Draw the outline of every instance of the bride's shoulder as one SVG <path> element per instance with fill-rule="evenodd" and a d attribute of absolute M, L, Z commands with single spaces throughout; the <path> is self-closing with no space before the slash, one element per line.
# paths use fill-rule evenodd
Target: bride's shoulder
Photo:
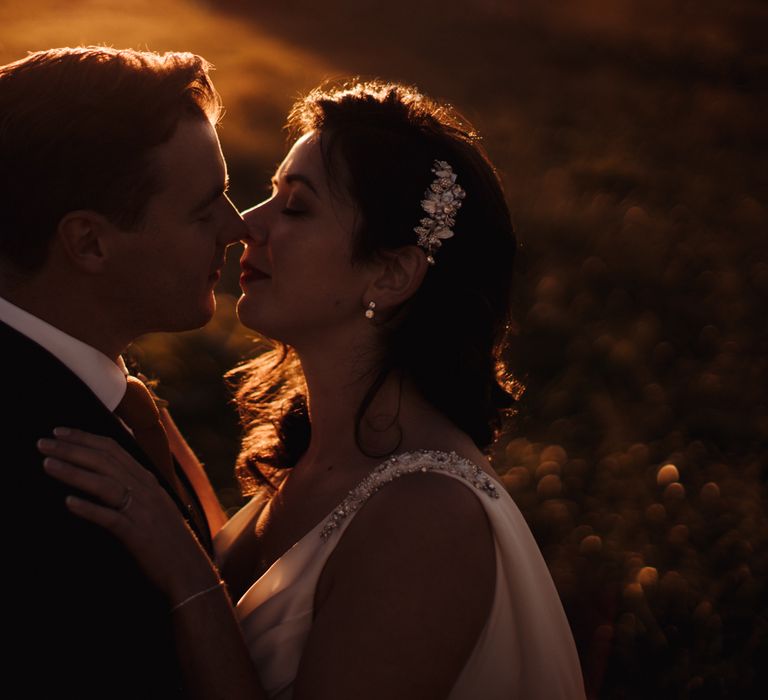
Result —
<path fill-rule="evenodd" d="M 487 461 L 483 467 L 454 451 L 420 449 L 394 455 L 374 468 L 329 515 L 321 531 L 322 539 L 328 539 L 338 529 L 347 525 L 374 495 L 385 489 L 387 497 L 379 497 L 376 502 L 387 505 L 391 502 L 414 496 L 413 484 L 415 476 L 421 474 L 431 475 L 425 483 L 428 492 L 423 495 L 448 515 L 453 511 L 451 503 L 441 503 L 440 492 L 452 492 L 458 495 L 453 498 L 473 503 L 473 499 L 463 492 L 467 485 L 495 499 L 503 487 Z M 466 486 L 434 486 L 445 479 L 434 480 L 432 474 L 443 474 L 453 476 L 464 482 Z M 368 512 L 378 510 L 372 507 Z"/>
<path fill-rule="evenodd" d="M 338 566 L 359 566 L 361 561 L 369 558 L 376 561 L 376 566 L 410 567 L 412 576 L 421 571 L 432 575 L 442 569 L 454 569 L 457 559 L 463 561 L 480 576 L 484 570 L 490 576 L 494 565 L 492 529 L 481 499 L 497 499 L 500 486 L 478 465 L 455 453 L 424 450 L 394 457 L 380 465 L 350 496 L 342 508 L 344 516 L 352 518 L 337 546 L 333 556 Z M 452 474 L 460 478 L 445 478 L 444 474 Z"/>
<path fill-rule="evenodd" d="M 434 530 L 435 534 L 443 533 L 464 538 L 481 535 L 488 530 L 488 521 L 481 497 L 497 498 L 497 488 L 485 472 L 476 465 L 451 453 L 427 454 L 409 457 L 407 468 L 400 472 L 397 465 L 392 466 L 389 480 L 370 497 L 369 501 L 359 514 L 359 528 L 381 526 L 394 527 L 406 536 L 424 534 Z M 460 479 L 445 478 L 445 475 L 455 475 Z"/>
<path fill-rule="evenodd" d="M 354 515 L 331 553 L 316 590 L 316 605 L 339 614 L 351 606 L 365 618 L 386 613 L 386 625 L 400 625 L 407 630 L 413 619 L 432 619 L 437 630 L 450 618 L 450 625 L 457 635 L 463 629 L 474 640 L 490 609 L 495 588 L 496 560 L 493 530 L 480 498 L 494 498 L 480 487 L 469 487 L 458 479 L 438 475 L 428 468 L 430 459 L 419 459 L 421 467 L 401 474 L 370 495 Z M 445 470 L 460 463 L 438 457 Z M 468 468 L 462 461 L 459 470 Z"/>

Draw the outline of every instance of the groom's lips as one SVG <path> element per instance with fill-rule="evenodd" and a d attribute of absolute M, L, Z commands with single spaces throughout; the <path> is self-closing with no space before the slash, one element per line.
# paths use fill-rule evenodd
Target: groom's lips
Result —
<path fill-rule="evenodd" d="M 223 261 L 221 264 L 217 265 L 209 275 L 208 278 L 209 282 L 217 283 L 221 277 L 221 269 L 223 265 Z"/>

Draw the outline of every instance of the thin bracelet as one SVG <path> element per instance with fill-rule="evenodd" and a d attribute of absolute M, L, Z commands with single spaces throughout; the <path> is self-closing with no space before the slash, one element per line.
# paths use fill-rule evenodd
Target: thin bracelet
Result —
<path fill-rule="evenodd" d="M 224 581 L 219 581 L 215 585 L 203 590 L 196 593 L 190 596 L 181 602 L 172 607 L 170 611 L 171 614 L 190 602 L 197 598 L 215 590 L 224 585 Z"/>

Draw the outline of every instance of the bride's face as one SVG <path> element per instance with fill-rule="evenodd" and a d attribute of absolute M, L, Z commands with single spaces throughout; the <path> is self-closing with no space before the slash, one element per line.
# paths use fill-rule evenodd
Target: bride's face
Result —
<path fill-rule="evenodd" d="M 364 266 L 351 264 L 352 237 L 355 224 L 355 215 L 353 205 L 330 186 L 323 161 L 318 133 L 310 132 L 297 141 L 275 173 L 271 197 L 243 214 L 249 232 L 241 262 L 241 286 L 243 294 L 238 303 L 238 314 L 243 324 L 269 337 L 283 341 L 299 349 L 304 345 L 321 342 L 323 338 L 334 334 L 346 337 L 346 332 L 364 322 L 365 292 L 371 272 Z"/>

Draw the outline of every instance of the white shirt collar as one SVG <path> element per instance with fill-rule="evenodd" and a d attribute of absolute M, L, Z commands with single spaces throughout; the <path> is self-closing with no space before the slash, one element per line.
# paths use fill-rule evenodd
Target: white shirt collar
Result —
<path fill-rule="evenodd" d="M 39 318 L 0 297 L 0 320 L 41 346 L 57 358 L 86 384 L 108 410 L 114 411 L 125 394 L 127 369 L 121 356 L 117 364 L 97 349 L 67 334 Z"/>

